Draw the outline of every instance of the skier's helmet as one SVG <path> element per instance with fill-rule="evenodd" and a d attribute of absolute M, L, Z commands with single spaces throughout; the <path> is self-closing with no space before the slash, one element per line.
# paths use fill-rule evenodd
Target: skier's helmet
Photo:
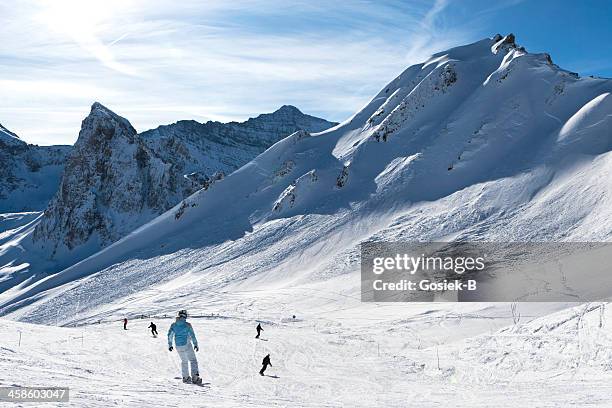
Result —
<path fill-rule="evenodd" d="M 183 318 L 187 318 L 187 311 L 185 310 L 180 310 L 178 313 L 178 317 Z"/>

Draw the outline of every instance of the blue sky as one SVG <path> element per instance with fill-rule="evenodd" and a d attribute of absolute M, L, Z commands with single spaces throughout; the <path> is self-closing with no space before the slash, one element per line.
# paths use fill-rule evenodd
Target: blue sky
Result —
<path fill-rule="evenodd" d="M 499 33 L 515 32 L 518 43 L 531 52 L 549 52 L 556 64 L 581 74 L 612 77 L 612 1 L 494 1 L 466 0 L 404 1 L 273 1 L 253 0 L 236 2 L 128 0 L 86 1 L 63 0 L 39 1 L 20 0 L 0 2 L 0 122 L 28 142 L 40 144 L 73 143 L 92 102 L 99 101 L 130 120 L 139 131 L 181 119 L 238 121 L 291 103 L 307 113 L 338 121 L 348 118 L 402 70 L 433 53 Z"/>

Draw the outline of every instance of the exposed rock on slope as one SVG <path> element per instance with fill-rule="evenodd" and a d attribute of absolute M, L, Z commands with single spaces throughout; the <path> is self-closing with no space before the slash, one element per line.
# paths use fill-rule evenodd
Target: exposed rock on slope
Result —
<path fill-rule="evenodd" d="M 43 209 L 56 191 L 64 164 L 65 158 L 70 150 L 70 146 L 38 146 L 25 143 L 14 133 L 0 125 L 0 213 L 39 210 Z"/>

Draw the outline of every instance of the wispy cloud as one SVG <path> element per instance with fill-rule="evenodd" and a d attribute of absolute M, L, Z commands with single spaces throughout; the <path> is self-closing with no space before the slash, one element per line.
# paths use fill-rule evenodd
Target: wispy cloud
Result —
<path fill-rule="evenodd" d="M 71 143 L 76 139 L 81 120 L 94 100 L 99 100 L 129 119 L 140 130 L 186 118 L 201 120 L 239 120 L 290 103 L 309 113 L 341 121 L 359 108 L 387 82 L 409 65 L 420 61 L 432 53 L 468 41 L 471 32 L 448 25 L 443 17 L 450 4 L 447 0 L 428 2 L 340 2 L 336 5 L 321 1 L 288 2 L 252 0 L 240 3 L 218 2 L 117 1 L 93 2 L 57 0 L 46 2 L 7 1 L 0 5 L 2 31 L 0 35 L 0 122 L 23 136 L 26 140 L 40 144 Z"/>

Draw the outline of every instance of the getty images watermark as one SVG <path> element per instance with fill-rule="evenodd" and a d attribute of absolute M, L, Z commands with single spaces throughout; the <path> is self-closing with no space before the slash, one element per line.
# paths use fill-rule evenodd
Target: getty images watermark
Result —
<path fill-rule="evenodd" d="M 521 243 L 463 242 L 459 243 L 383 242 L 366 242 L 361 245 L 361 301 L 373 302 L 475 301 L 590 301 L 612 296 L 612 243 Z"/>

